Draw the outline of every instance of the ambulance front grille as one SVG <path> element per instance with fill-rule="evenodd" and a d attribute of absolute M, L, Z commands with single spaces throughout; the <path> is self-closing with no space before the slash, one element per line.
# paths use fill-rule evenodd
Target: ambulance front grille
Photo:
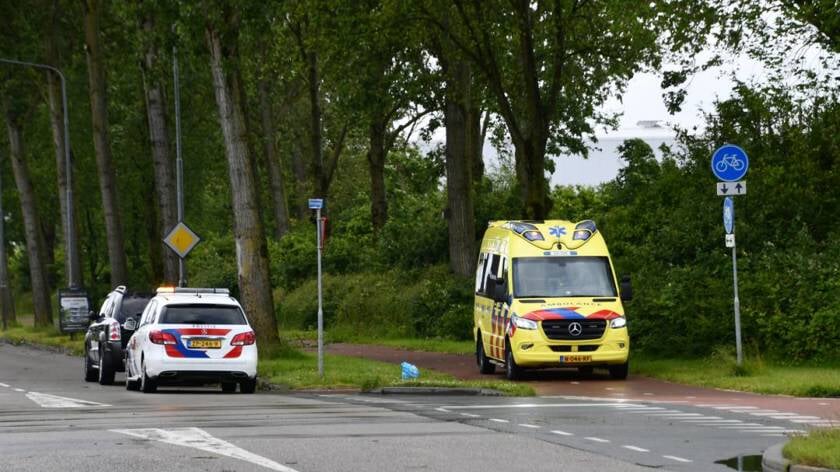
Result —
<path fill-rule="evenodd" d="M 587 340 L 598 339 L 602 337 L 606 328 L 606 320 L 600 319 L 591 320 L 585 319 L 572 319 L 570 320 L 550 320 L 542 321 L 541 324 L 543 331 L 548 338 L 554 340 Z M 571 333 L 569 328 L 571 323 L 579 323 L 581 330 L 580 334 L 575 336 Z"/>

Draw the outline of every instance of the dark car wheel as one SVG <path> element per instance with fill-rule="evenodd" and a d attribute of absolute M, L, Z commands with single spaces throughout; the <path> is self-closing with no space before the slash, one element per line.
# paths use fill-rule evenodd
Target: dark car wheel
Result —
<path fill-rule="evenodd" d="M 83 361 L 84 376 L 84 380 L 88 382 L 93 382 L 97 380 L 98 376 L 97 370 L 94 367 L 91 361 L 87 347 L 85 349 Z"/>
<path fill-rule="evenodd" d="M 254 379 L 250 379 L 244 380 L 239 383 L 240 387 L 240 392 L 246 394 L 253 394 L 256 389 L 257 381 L 256 376 Z"/>
<path fill-rule="evenodd" d="M 110 355 L 108 355 L 104 349 L 103 345 L 100 345 L 99 351 L 100 355 L 98 374 L 98 382 L 102 385 L 111 385 L 114 383 L 115 371 Z"/>
<path fill-rule="evenodd" d="M 141 378 L 141 383 L 140 388 L 143 393 L 154 393 L 157 389 L 157 384 L 156 380 L 150 378 L 147 374 L 145 368 L 145 364 L 141 362 L 141 371 L 142 369 Z"/>
<path fill-rule="evenodd" d="M 224 382 L 221 384 L 221 388 L 222 392 L 227 393 L 232 393 L 236 391 L 236 386 L 238 385 L 234 382 Z"/>
<path fill-rule="evenodd" d="M 483 346 L 483 342 L 481 338 L 481 333 L 478 333 L 478 339 L 476 349 L 476 357 L 477 363 L 479 367 L 479 372 L 482 374 L 491 374 L 495 373 L 495 366 L 486 356 Z"/>

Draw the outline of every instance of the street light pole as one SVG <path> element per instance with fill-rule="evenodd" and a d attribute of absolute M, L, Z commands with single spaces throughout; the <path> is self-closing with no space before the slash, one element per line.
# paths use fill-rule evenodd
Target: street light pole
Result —
<path fill-rule="evenodd" d="M 179 223 L 183 223 L 184 218 L 183 171 L 181 140 L 180 105 L 179 78 L 179 70 L 177 54 L 177 48 L 173 46 L 173 79 L 175 106 L 176 155 L 176 188 L 177 210 L 177 218 Z M 178 287 L 187 287 L 186 274 L 186 270 L 184 257 L 179 257 L 179 276 Z"/>
<path fill-rule="evenodd" d="M 66 81 L 64 75 L 58 68 L 48 65 L 0 58 L 0 62 L 44 69 L 51 71 L 57 74 L 60 79 L 62 98 L 64 133 L 64 148 L 65 160 L 67 213 L 66 218 L 66 232 L 65 236 L 66 248 L 67 270 L 67 280 L 68 288 L 79 287 L 79 282 L 78 277 L 80 268 L 75 266 L 74 261 L 75 234 L 73 202 L 72 168 L 70 154 L 70 140 L 68 111 L 66 87 Z"/>

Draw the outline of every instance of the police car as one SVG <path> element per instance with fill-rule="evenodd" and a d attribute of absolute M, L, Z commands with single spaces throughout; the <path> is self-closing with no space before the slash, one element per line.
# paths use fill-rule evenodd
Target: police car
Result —
<path fill-rule="evenodd" d="M 220 383 L 223 392 L 234 392 L 238 383 L 241 393 L 253 393 L 256 387 L 257 365 L 257 352 L 256 337 L 239 302 L 229 294 L 228 289 L 200 288 L 178 288 L 165 287 L 157 289 L 157 294 L 149 303 L 143 313 L 136 331 L 128 343 L 126 354 L 126 389 L 152 393 L 161 385 L 195 385 Z"/>

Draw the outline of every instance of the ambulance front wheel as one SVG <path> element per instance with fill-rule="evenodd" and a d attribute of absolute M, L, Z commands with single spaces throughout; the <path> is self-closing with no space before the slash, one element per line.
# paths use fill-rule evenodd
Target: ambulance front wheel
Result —
<path fill-rule="evenodd" d="M 480 373 L 483 374 L 491 374 L 495 373 L 495 365 L 486 357 L 485 352 L 483 346 L 482 336 L 480 332 L 478 332 L 478 339 L 476 345 L 476 358 Z"/>
<path fill-rule="evenodd" d="M 624 380 L 628 377 L 629 369 L 629 361 L 623 364 L 617 365 L 612 365 L 608 367 L 609 373 L 611 378 L 618 380 Z"/>
<path fill-rule="evenodd" d="M 517 380 L 522 377 L 523 369 L 516 364 L 509 341 L 507 341 L 506 344 L 505 367 L 505 372 L 507 380 Z"/>

